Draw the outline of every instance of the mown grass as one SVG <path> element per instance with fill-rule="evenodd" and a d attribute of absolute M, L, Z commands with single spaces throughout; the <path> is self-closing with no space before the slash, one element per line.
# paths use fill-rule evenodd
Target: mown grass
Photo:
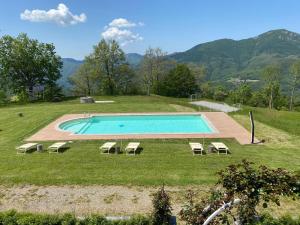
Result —
<path fill-rule="evenodd" d="M 67 113 L 102 112 L 170 112 L 178 110 L 188 111 L 188 107 L 195 111 L 195 107 L 189 106 L 186 100 L 153 96 L 149 97 L 143 96 L 123 97 L 98 97 L 99 100 L 113 100 L 117 102 L 110 104 L 79 104 L 78 99 L 57 103 L 40 103 L 9 106 L 0 108 L 0 184 L 33 184 L 42 185 L 65 184 L 81 184 L 88 185 L 92 184 L 111 185 L 139 185 L 152 186 L 164 184 L 169 185 L 180 185 L 184 186 L 193 185 L 213 185 L 217 178 L 215 173 L 229 164 L 240 162 L 244 158 L 259 164 L 264 164 L 274 167 L 282 167 L 292 170 L 300 170 L 300 147 L 293 145 L 283 145 L 279 147 L 272 145 L 265 145 L 241 146 L 234 140 L 227 139 L 223 141 L 230 147 L 232 154 L 224 155 L 209 154 L 204 156 L 192 156 L 187 139 L 165 140 L 141 140 L 143 151 L 138 156 L 128 156 L 124 154 L 114 155 L 101 155 L 98 148 L 104 141 L 77 141 L 70 145 L 70 149 L 61 154 L 35 153 L 24 155 L 16 155 L 15 146 L 19 145 L 26 138 L 56 118 Z M 289 142 L 299 139 L 299 131 L 296 124 L 300 113 L 278 112 L 273 112 L 273 119 L 271 119 L 268 111 L 261 109 L 256 109 L 255 118 L 270 128 L 267 132 L 272 133 L 272 129 L 281 130 L 291 135 L 291 139 L 285 140 Z M 246 110 L 235 114 L 240 123 L 246 123 L 243 119 L 247 112 Z M 24 113 L 23 117 L 18 116 L 19 112 Z M 206 146 L 211 140 L 204 140 Z M 46 142 L 44 148 L 52 143 Z M 128 142 L 122 142 L 123 147 Z M 202 142 L 203 140 L 194 140 Z"/>

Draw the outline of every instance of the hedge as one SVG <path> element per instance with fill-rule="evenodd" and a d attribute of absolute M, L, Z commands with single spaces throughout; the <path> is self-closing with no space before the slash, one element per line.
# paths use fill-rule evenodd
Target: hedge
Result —
<path fill-rule="evenodd" d="M 139 216 L 135 216 L 129 219 L 130 220 L 109 221 L 102 216 L 94 215 L 81 219 L 76 218 L 75 216 L 70 214 L 58 215 L 30 214 L 32 213 L 17 213 L 15 210 L 11 211 L 0 213 L 0 225 L 150 225 L 152 220 L 148 217 Z"/>

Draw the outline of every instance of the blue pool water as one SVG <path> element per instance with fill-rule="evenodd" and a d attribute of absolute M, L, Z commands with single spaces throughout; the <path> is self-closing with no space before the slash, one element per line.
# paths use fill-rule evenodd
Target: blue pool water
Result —
<path fill-rule="evenodd" d="M 77 119 L 65 122 L 59 125 L 59 128 L 66 131 L 69 131 L 75 134 L 87 134 L 94 135 L 101 134 L 105 135 L 128 134 L 173 134 L 210 133 L 214 132 L 212 128 L 208 124 L 206 120 L 200 115 L 126 115 L 124 116 L 95 116 L 87 118 L 81 119 Z"/>

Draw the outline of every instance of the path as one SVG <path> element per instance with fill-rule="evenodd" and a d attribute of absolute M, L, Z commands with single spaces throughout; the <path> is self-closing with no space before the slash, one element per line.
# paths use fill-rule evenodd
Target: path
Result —
<path fill-rule="evenodd" d="M 239 108 L 234 107 L 227 105 L 229 104 L 223 103 L 224 104 L 212 102 L 206 101 L 196 101 L 194 102 L 190 102 L 191 104 L 204 107 L 218 111 L 226 112 L 226 113 L 230 112 L 234 112 L 239 110 Z"/>

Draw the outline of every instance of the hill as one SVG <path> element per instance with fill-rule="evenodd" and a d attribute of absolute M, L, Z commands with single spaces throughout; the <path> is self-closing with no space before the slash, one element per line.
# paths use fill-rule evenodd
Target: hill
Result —
<path fill-rule="evenodd" d="M 169 56 L 171 58 L 179 62 L 188 63 L 202 64 L 206 66 L 208 73 L 208 79 L 213 81 L 220 80 L 226 80 L 233 78 L 241 77 L 251 79 L 259 79 L 261 74 L 261 69 L 266 66 L 272 64 L 281 64 L 286 71 L 289 64 L 294 60 L 300 57 L 300 34 L 288 31 L 288 30 L 281 29 L 267 32 L 255 37 L 242 40 L 222 39 L 206 43 L 200 44 L 184 52 L 176 53 Z"/>
<path fill-rule="evenodd" d="M 62 59 L 63 63 L 63 67 L 61 71 L 62 76 L 58 81 L 59 85 L 61 85 L 66 91 L 69 87 L 70 89 L 70 85 L 68 81 L 69 76 L 76 72 L 76 71 L 83 62 L 82 60 L 77 60 L 70 58 L 64 58 Z"/>
<path fill-rule="evenodd" d="M 126 54 L 126 59 L 129 64 L 133 66 L 138 66 L 140 63 L 143 57 L 142 55 L 135 53 L 130 53 Z"/>
<path fill-rule="evenodd" d="M 261 71 L 266 65 L 279 64 L 283 69 L 283 75 L 281 79 L 284 90 L 288 81 L 286 76 L 289 66 L 292 62 L 300 57 L 300 34 L 282 29 L 267 32 L 255 37 L 241 40 L 223 39 L 218 40 L 197 45 L 187 51 L 174 53 L 166 56 L 180 63 L 192 63 L 205 65 L 207 69 L 207 79 L 216 82 L 221 82 L 231 80 L 237 78 L 257 80 L 261 80 Z M 63 61 L 64 65 L 62 71 L 62 77 L 59 82 L 62 85 L 67 88 L 71 85 L 67 81 L 69 76 L 84 62 L 68 58 L 64 58 Z M 141 61 L 143 56 L 136 53 L 130 53 L 125 55 L 127 60 L 133 67 L 137 67 Z M 255 85 L 261 85 L 260 82 Z"/>

